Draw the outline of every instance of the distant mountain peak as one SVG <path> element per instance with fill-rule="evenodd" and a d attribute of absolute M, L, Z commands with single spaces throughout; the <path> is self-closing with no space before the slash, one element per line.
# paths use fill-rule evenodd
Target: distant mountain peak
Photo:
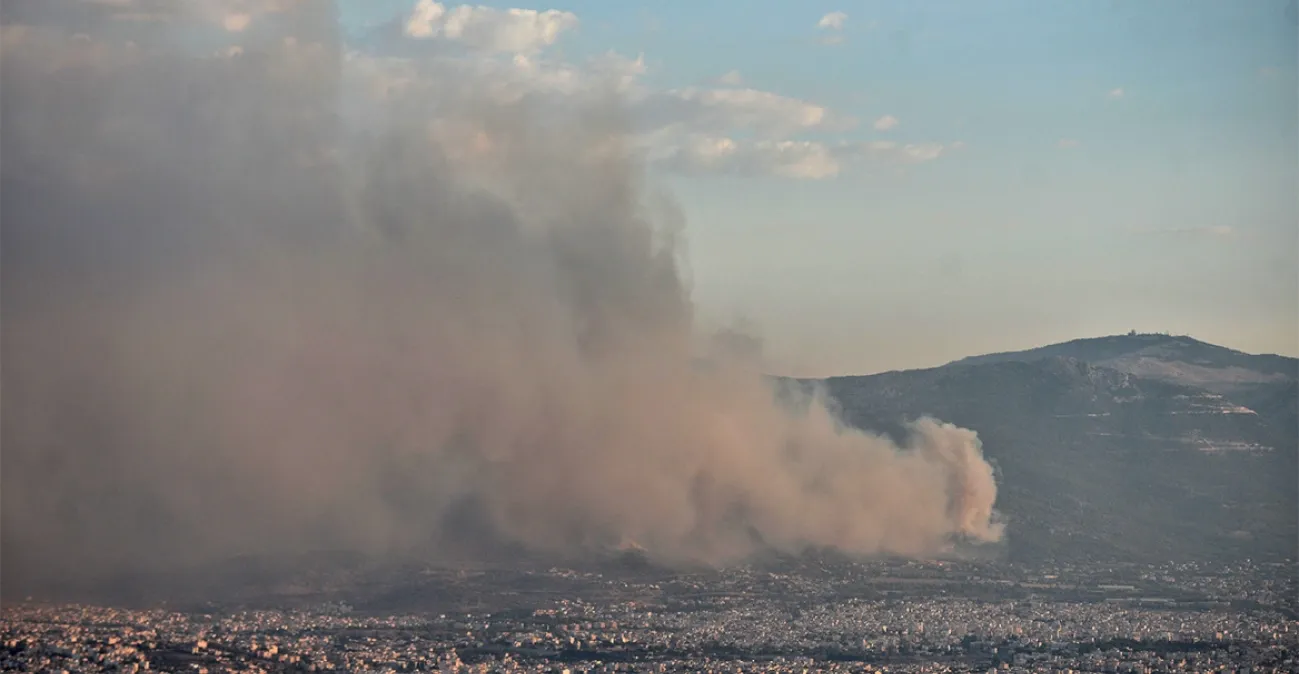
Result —
<path fill-rule="evenodd" d="M 1142 377 L 1224 393 L 1236 392 L 1261 385 L 1275 385 L 1299 379 L 1299 359 L 1269 354 L 1255 355 L 1201 341 L 1189 336 L 1160 333 L 1131 333 L 1079 339 L 1026 350 L 975 356 L 955 361 L 951 365 L 962 366 L 1000 362 L 1028 362 L 1051 358 L 1068 358 Z"/>
<path fill-rule="evenodd" d="M 998 472 L 998 507 L 1010 521 L 1007 554 L 1013 559 L 1089 559 L 1132 560 L 1279 558 L 1292 554 L 1299 523 L 1299 493 L 1293 478 L 1299 459 L 1299 360 L 1271 355 L 1253 355 L 1183 336 L 1134 333 L 1075 340 L 1028 350 L 968 358 L 936 368 L 830 378 L 822 383 L 847 423 L 904 439 L 907 421 L 927 414 L 975 431 Z"/>

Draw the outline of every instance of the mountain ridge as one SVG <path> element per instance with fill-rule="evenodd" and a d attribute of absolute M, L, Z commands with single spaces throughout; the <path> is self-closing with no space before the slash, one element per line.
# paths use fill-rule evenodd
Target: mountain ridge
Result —
<path fill-rule="evenodd" d="M 1252 354 L 1202 341 L 1186 335 L 1175 336 L 1163 333 L 1130 333 L 1125 334 L 1083 338 L 1028 349 L 971 356 L 950 362 L 948 366 L 960 366 L 994 362 L 1034 360 L 1054 356 L 1070 357 L 1132 374 L 1199 386 L 1220 393 L 1236 391 L 1256 384 L 1275 383 L 1299 379 L 1299 359 L 1275 354 Z"/>
<path fill-rule="evenodd" d="M 986 455 L 999 471 L 999 507 L 1010 521 L 1006 554 L 1018 560 L 1084 558 L 1114 562 L 1183 560 L 1294 559 L 1299 531 L 1299 359 L 1256 361 L 1255 356 L 1182 337 L 1122 335 L 1063 343 L 1032 350 L 967 358 L 933 368 L 799 381 L 802 388 L 822 385 L 847 424 L 901 437 L 907 420 L 928 414 L 979 432 Z M 1262 377 L 1206 376 L 1183 365 L 1199 365 L 1217 376 L 1226 365 L 1266 374 Z M 1132 367 L 1134 352 L 1147 361 L 1145 369 Z M 1296 377 L 1286 371 L 1294 363 Z"/>

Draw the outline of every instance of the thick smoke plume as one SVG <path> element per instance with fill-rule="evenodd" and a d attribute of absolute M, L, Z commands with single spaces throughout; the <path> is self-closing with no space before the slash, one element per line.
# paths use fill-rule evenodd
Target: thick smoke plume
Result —
<path fill-rule="evenodd" d="M 930 420 L 918 421 L 905 448 L 881 436 L 845 429 L 818 399 L 791 411 L 778 404 L 752 357 L 723 350 L 700 356 L 679 257 L 681 224 L 669 202 L 647 191 L 611 86 L 558 100 L 505 95 L 454 55 L 420 53 L 395 62 L 345 49 L 327 4 L 282 2 L 242 16 L 237 50 L 211 17 L 220 3 L 133 3 L 144 16 L 122 16 L 123 3 L 41 2 L 8 2 L 0 42 L 0 215 L 3 228 L 3 565 L 5 584 L 189 564 L 242 554 L 341 548 L 376 553 L 440 549 L 471 539 L 506 541 L 544 552 L 570 553 L 633 541 L 664 562 L 726 563 L 763 548 L 791 551 L 826 545 L 854 554 L 930 554 L 957 537 L 996 540 L 994 479 L 973 432 Z"/>

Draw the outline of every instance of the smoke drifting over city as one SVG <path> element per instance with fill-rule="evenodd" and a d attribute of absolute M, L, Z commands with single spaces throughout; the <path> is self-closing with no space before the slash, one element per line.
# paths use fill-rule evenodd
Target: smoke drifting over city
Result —
<path fill-rule="evenodd" d="M 513 96 L 462 55 L 425 47 L 383 57 L 346 46 L 326 3 L 6 3 L 0 45 L 3 260 L 3 567 L 6 583 L 180 566 L 237 555 L 342 549 L 378 554 L 446 549 L 471 541 L 501 541 L 561 554 L 635 543 L 664 563 L 727 563 L 766 548 L 792 552 L 823 545 L 854 554 L 931 555 L 957 537 L 997 540 L 994 478 L 973 432 L 932 420 L 919 420 L 906 444 L 845 428 L 819 398 L 788 409 L 777 400 L 752 353 L 699 339 L 682 264 L 683 221 L 670 199 L 649 190 L 613 75 L 569 97 Z"/>

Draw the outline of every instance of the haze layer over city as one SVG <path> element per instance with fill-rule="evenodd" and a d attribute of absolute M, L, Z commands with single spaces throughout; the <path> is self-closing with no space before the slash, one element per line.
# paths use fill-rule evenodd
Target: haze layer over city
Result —
<path fill-rule="evenodd" d="M 1297 664 L 1295 555 L 1299 539 L 1299 100 L 1295 3 L 927 3 L 512 6 L 306 0 L 15 0 L 0 8 L 0 273 L 3 366 L 0 667 L 22 671 L 807 671 L 1153 671 L 1239 667 L 1281 672 Z"/>

